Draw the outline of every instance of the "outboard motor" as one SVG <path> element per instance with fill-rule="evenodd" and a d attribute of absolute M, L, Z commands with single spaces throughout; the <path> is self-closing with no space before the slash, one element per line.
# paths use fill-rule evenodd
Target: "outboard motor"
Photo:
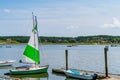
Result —
<path fill-rule="evenodd" d="M 98 76 L 99 75 L 95 74 L 94 73 L 93 80 L 96 80 Z"/>

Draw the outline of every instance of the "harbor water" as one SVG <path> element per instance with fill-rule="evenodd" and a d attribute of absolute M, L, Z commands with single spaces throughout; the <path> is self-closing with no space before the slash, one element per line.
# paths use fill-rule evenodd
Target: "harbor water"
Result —
<path fill-rule="evenodd" d="M 25 76 L 10 76 L 23 80 L 66 80 L 66 77 L 63 75 L 56 74 L 52 72 L 52 69 L 55 68 L 65 68 L 65 51 L 67 48 L 68 52 L 68 67 L 71 68 L 83 70 L 99 72 L 105 73 L 104 53 L 104 47 L 107 45 L 76 45 L 71 47 L 67 47 L 67 45 L 42 45 L 41 47 L 40 45 L 40 50 L 41 64 L 49 64 L 49 66 L 48 73 L 44 74 L 40 74 Z M 16 60 L 16 61 L 13 65 L 13 66 L 0 67 L 0 76 L 2 76 L 15 66 L 17 66 L 22 65 L 19 62 L 19 60 L 23 58 L 23 52 L 25 48 L 25 45 L 23 44 L 18 44 L 16 45 L 1 45 L 0 48 L 0 60 Z M 106 46 L 109 46 L 108 55 L 108 69 L 109 73 L 114 74 L 120 74 L 120 47 L 112 47 L 108 45 Z M 9 46 L 11 47 L 8 47 Z"/>

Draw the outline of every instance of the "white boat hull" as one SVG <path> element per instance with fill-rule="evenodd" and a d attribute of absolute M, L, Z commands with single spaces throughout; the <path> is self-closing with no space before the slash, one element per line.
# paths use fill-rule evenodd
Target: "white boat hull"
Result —
<path fill-rule="evenodd" d="M 7 60 L 5 61 L 0 61 L 0 67 L 5 66 L 10 66 L 14 63 L 12 62 L 15 62 L 15 60 Z"/>
<path fill-rule="evenodd" d="M 2 63 L 1 65 L 0 63 L 0 67 L 5 66 L 11 66 L 13 64 L 9 63 Z"/>
<path fill-rule="evenodd" d="M 17 67 L 16 69 L 12 70 L 10 70 L 10 74 L 13 75 L 20 75 L 33 74 L 37 74 L 40 73 L 38 74 L 43 73 L 47 73 L 47 70 L 49 66 L 41 66 L 43 67 L 37 66 L 32 66 L 30 67 Z"/>

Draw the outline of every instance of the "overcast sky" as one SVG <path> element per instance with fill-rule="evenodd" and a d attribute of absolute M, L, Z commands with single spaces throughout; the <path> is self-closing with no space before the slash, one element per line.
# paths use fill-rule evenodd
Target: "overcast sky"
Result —
<path fill-rule="evenodd" d="M 51 36 L 70 37 L 84 36 L 93 35 L 115 35 L 120 36 L 120 0 L 0 0 L 0 36 L 28 36 L 31 34 L 32 26 L 32 11 L 37 16 L 38 20 L 39 37 L 40 36 Z"/>

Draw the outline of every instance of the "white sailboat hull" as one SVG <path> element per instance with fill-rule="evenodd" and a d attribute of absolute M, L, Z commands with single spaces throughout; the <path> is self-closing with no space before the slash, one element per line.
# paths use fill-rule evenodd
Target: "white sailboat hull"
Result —
<path fill-rule="evenodd" d="M 16 69 L 12 70 L 10 70 L 10 74 L 14 75 L 18 75 L 31 74 L 35 74 L 42 73 L 46 73 L 49 66 L 31 66 L 29 67 L 17 67 Z"/>

